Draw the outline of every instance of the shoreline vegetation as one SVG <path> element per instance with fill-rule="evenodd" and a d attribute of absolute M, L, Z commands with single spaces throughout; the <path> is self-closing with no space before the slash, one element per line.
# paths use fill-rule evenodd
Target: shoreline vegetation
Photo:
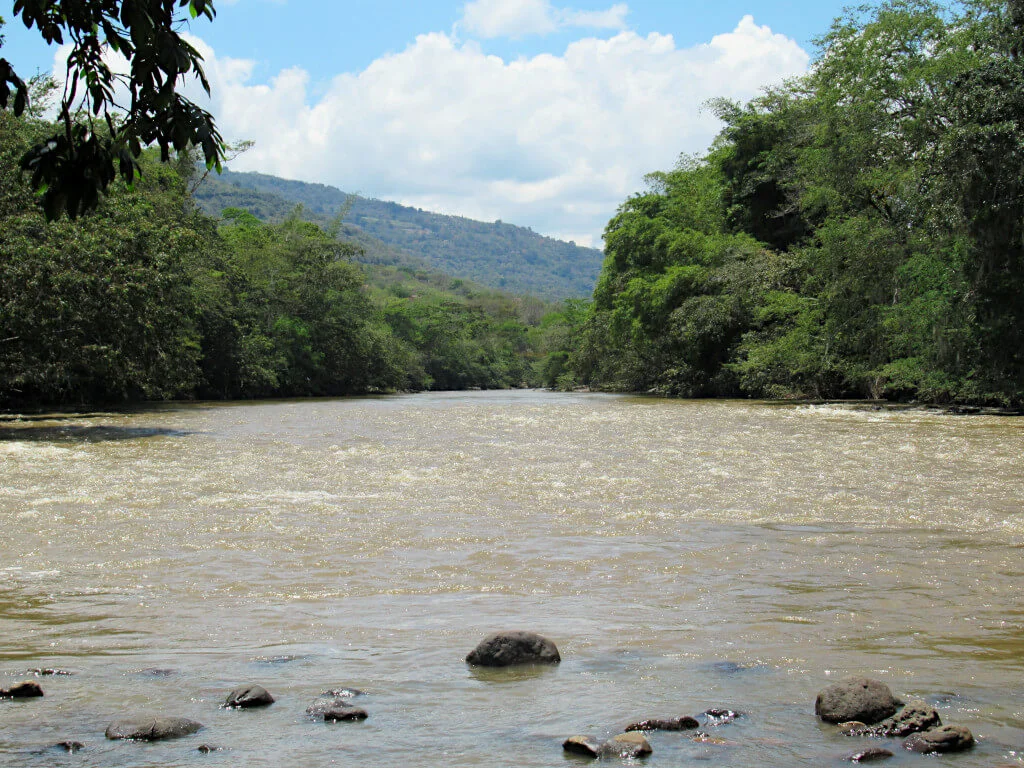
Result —
<path fill-rule="evenodd" d="M 808 75 L 771 89 L 744 106 L 722 100 L 711 105 L 725 126 L 706 156 L 682 158 L 676 168 L 648 176 L 649 191 L 627 199 L 605 230 L 606 260 L 591 307 L 567 357 L 562 384 L 623 391 L 652 391 L 671 396 L 892 400 L 1019 409 L 1024 401 L 1024 115 L 1018 107 L 1024 100 L 1024 12 L 1019 3 L 980 0 L 949 7 L 936 3 L 899 0 L 849 12 L 820 39 L 818 55 Z"/>
<path fill-rule="evenodd" d="M 156 150 L 141 158 L 142 177 L 113 183 L 94 212 L 48 222 L 19 165 L 24 152 L 54 130 L 43 117 L 49 82 L 35 82 L 31 108 L 19 117 L 0 109 L 0 409 L 178 400 L 229 400 L 522 387 L 813 402 L 847 400 L 934 404 L 958 412 L 1024 408 L 1024 112 L 1023 9 L 1008 0 L 972 0 L 952 8 L 922 0 L 896 0 L 844 15 L 822 36 L 811 72 L 742 105 L 721 100 L 712 105 L 724 127 L 706 156 L 682 158 L 674 170 L 649 174 L 647 191 L 625 201 L 605 231 L 606 257 L 592 300 L 558 303 L 508 294 L 412 266 L 360 263 L 361 245 L 342 239 L 342 217 L 324 226 L 308 221 L 300 207 L 282 222 L 268 224 L 242 208 L 228 208 L 216 219 L 202 213 L 192 195 L 200 183 L 195 153 L 183 152 L 161 164 Z"/>

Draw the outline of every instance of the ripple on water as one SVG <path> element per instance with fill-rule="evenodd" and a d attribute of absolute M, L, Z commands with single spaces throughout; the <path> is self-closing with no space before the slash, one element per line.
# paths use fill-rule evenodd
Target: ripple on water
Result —
<path fill-rule="evenodd" d="M 167 710 L 208 723 L 202 739 L 228 746 L 224 759 L 280 765 L 365 761 L 369 743 L 378 766 L 405 766 L 444 733 L 444 764 L 542 766 L 561 760 L 560 739 L 577 732 L 603 734 L 641 717 L 694 715 L 716 706 L 750 712 L 749 719 L 715 729 L 727 744 L 696 744 L 664 734 L 652 737 L 658 765 L 709 759 L 736 765 L 826 764 L 848 749 L 813 720 L 813 696 L 830 678 L 872 673 L 901 693 L 943 697 L 943 719 L 965 723 L 988 739 L 957 762 L 966 768 L 999 763 L 1022 738 L 1021 549 L 1024 545 L 1024 421 L 936 414 L 512 392 L 192 407 L 79 420 L 84 425 L 116 427 L 124 439 L 86 442 L 0 440 L 0 519 L 8 523 L 0 579 L 0 645 L 12 668 L 70 667 L 77 675 L 51 684 L 37 710 L 6 707 L 0 758 L 43 766 L 52 758 L 29 754 L 42 740 L 76 738 L 90 747 L 75 757 L 90 766 L 177 764 L 194 745 L 114 745 L 97 738 L 109 720 L 131 706 Z M 473 673 L 461 659 L 484 634 L 505 626 L 535 629 L 556 639 L 565 660 L 557 670 L 498 679 Z M 301 713 L 322 690 L 346 684 L 366 690 L 370 720 L 346 730 L 307 722 Z M 216 710 L 229 689 L 258 681 L 279 701 L 259 718 Z M 174 670 L 173 676 L 140 675 L 144 669 Z"/>

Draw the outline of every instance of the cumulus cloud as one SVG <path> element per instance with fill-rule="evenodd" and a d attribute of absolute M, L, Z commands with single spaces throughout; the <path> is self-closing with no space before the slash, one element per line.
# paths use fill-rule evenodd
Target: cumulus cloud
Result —
<path fill-rule="evenodd" d="M 809 57 L 795 42 L 746 17 L 731 31 L 695 47 L 679 48 L 671 36 L 623 31 L 607 39 L 586 38 L 570 44 L 560 55 L 547 54 L 507 61 L 484 52 L 478 43 L 439 33 L 421 35 L 403 51 L 379 58 L 362 71 L 340 74 L 326 82 L 312 83 L 308 72 L 293 67 L 264 82 L 253 82 L 254 62 L 221 57 L 199 38 L 189 38 L 204 56 L 214 95 L 208 100 L 194 81 L 186 85 L 186 94 L 212 110 L 226 139 L 254 139 L 255 147 L 232 163 L 233 170 L 257 170 L 295 179 L 325 183 L 346 190 L 442 212 L 527 225 L 543 233 L 599 246 L 603 228 L 624 198 L 642 189 L 645 173 L 672 167 L 680 153 L 704 152 L 720 125 L 701 105 L 717 95 L 745 101 L 765 86 L 806 70 Z"/>
<path fill-rule="evenodd" d="M 517 38 L 529 35 L 545 35 L 566 27 L 578 27 L 594 29 L 624 29 L 629 7 L 625 4 L 617 4 L 604 11 L 578 11 L 567 8 L 558 8 L 552 5 L 549 0 L 474 0 L 463 7 L 462 25 L 470 32 L 484 38 L 506 37 Z"/>

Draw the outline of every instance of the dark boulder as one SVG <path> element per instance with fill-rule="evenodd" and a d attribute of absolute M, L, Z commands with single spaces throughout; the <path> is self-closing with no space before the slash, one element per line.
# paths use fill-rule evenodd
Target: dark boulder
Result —
<path fill-rule="evenodd" d="M 213 752 L 222 751 L 224 750 L 224 747 L 213 745 L 207 744 L 203 744 L 197 747 L 197 751 L 204 754 L 208 754 Z"/>
<path fill-rule="evenodd" d="M 882 682 L 866 678 L 850 678 L 829 686 L 820 692 L 815 702 L 815 713 L 824 721 L 834 723 L 857 721 L 870 725 L 893 715 L 901 703 L 892 694 L 891 690 Z"/>
<path fill-rule="evenodd" d="M 150 718 L 129 718 L 112 723 L 106 730 L 105 734 L 106 738 L 113 740 L 125 739 L 143 741 L 154 741 L 178 738 L 195 733 L 203 727 L 200 723 L 187 718 L 175 717 L 154 717 Z"/>
<path fill-rule="evenodd" d="M 668 719 L 659 719 L 655 718 L 647 719 L 630 724 L 625 728 L 625 732 L 662 730 L 667 731 L 678 731 L 698 728 L 700 724 L 695 718 L 688 716 L 680 716 L 680 717 Z"/>
<path fill-rule="evenodd" d="M 884 748 L 873 747 L 858 752 L 844 759 L 850 762 L 861 763 L 873 762 L 886 759 L 894 756 L 894 753 Z"/>
<path fill-rule="evenodd" d="M 43 689 L 36 683 L 31 681 L 27 681 L 18 684 L 7 690 L 0 690 L 0 698 L 35 698 L 44 696 Z"/>
<path fill-rule="evenodd" d="M 78 741 L 66 740 L 53 745 L 55 749 L 61 750 L 70 753 L 78 752 L 84 748 L 84 744 Z"/>
<path fill-rule="evenodd" d="M 970 730 L 962 726 L 946 725 L 937 728 L 913 734 L 902 743 L 905 749 L 920 753 L 941 753 L 962 751 L 971 748 L 974 744 L 974 739 Z"/>
<path fill-rule="evenodd" d="M 323 722 L 358 721 L 368 719 L 368 714 L 364 709 L 347 704 L 330 707 L 323 711 Z"/>
<path fill-rule="evenodd" d="M 472 665 L 490 667 L 501 667 L 524 664 L 558 664 L 561 659 L 557 648 L 553 642 L 533 632 L 519 631 L 497 632 L 487 636 L 466 656 L 466 662 Z"/>
<path fill-rule="evenodd" d="M 640 732 L 627 732 L 615 736 L 602 744 L 598 751 L 598 757 L 615 757 L 629 759 L 649 756 L 653 751 L 648 741 Z"/>
<path fill-rule="evenodd" d="M 223 706 L 226 708 L 252 708 L 268 706 L 276 701 L 272 696 L 264 687 L 257 685 L 248 685 L 235 688 L 228 696 Z"/>
<path fill-rule="evenodd" d="M 591 737 L 587 736 L 578 735 L 570 737 L 564 741 L 562 745 L 564 751 L 575 754 L 596 758 L 600 755 L 601 744 Z"/>
<path fill-rule="evenodd" d="M 348 700 L 341 698 L 319 700 L 306 709 L 306 713 L 309 717 L 326 722 L 353 721 L 364 720 L 369 716 L 366 710 L 352 705 Z"/>

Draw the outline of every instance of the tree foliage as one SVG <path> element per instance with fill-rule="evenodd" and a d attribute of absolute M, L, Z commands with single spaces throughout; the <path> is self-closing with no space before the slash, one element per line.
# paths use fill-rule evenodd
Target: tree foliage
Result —
<path fill-rule="evenodd" d="M 208 94 L 210 89 L 202 67 L 202 56 L 178 32 L 184 8 L 192 18 L 203 16 L 212 20 L 215 13 L 212 0 L 14 0 L 13 12 L 29 29 L 36 28 L 47 44 L 71 44 L 57 124 L 52 132 L 27 147 L 19 163 L 38 192 L 47 218 L 52 220 L 65 212 L 71 219 L 97 206 L 101 195 L 118 176 L 130 185 L 143 170 L 139 159 L 146 146 L 157 145 L 163 160 L 194 146 L 200 148 L 208 167 L 220 168 L 225 148 L 211 115 L 175 91 L 181 79 L 194 75 Z M 22 116 L 29 102 L 29 87 L 6 59 L 0 59 L 0 109 L 11 108 L 15 116 Z M 111 55 L 124 57 L 130 70 L 120 75 L 111 64 Z"/>
<path fill-rule="evenodd" d="M 951 8 L 923 0 L 894 0 L 842 16 L 820 40 L 820 53 L 809 74 L 743 105 L 719 102 L 714 105 L 725 126 L 708 155 L 653 176 L 649 192 L 629 199 L 606 228 L 607 257 L 581 343 L 568 362 L 577 380 L 594 386 L 693 395 L 919 398 L 937 401 L 1021 404 L 1024 399 L 1024 69 L 1021 58 L 1022 11 L 1016 1 L 976 0 Z"/>

